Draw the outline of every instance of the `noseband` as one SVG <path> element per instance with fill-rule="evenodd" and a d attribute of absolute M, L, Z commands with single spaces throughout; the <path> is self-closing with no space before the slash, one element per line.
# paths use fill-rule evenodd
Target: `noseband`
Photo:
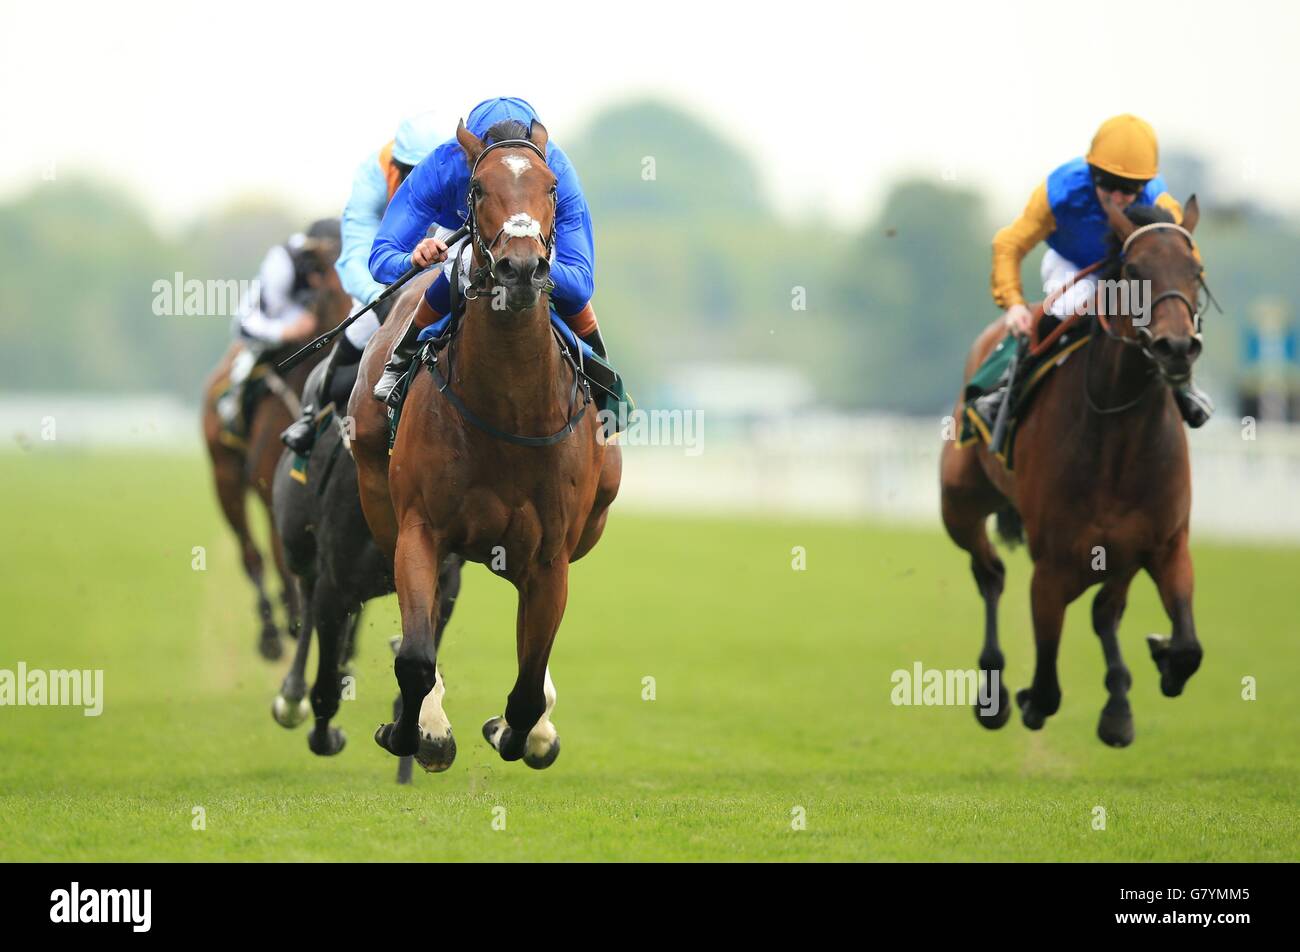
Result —
<path fill-rule="evenodd" d="M 528 139 L 508 139 L 494 142 L 485 148 L 476 159 L 472 168 L 467 197 L 467 221 L 470 231 L 470 240 L 482 264 L 471 272 L 470 285 L 465 297 L 472 299 L 499 282 L 497 271 L 497 260 L 493 252 L 501 242 L 506 230 L 504 224 L 490 241 L 485 242 L 478 222 L 477 205 L 483 194 L 482 186 L 477 176 L 477 170 L 484 159 L 494 150 L 503 148 L 532 150 L 547 165 L 546 152 Z M 556 218 L 554 207 L 559 198 L 554 188 L 552 192 L 553 209 L 551 229 L 543 244 L 546 258 L 550 260 L 554 253 L 556 234 Z M 548 279 L 544 292 L 549 294 L 554 285 Z"/>

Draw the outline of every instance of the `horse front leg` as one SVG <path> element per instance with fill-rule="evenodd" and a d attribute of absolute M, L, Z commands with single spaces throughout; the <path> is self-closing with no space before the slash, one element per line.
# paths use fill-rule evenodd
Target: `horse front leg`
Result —
<path fill-rule="evenodd" d="M 517 624 L 518 677 L 508 699 L 504 717 L 495 717 L 484 723 L 484 738 L 508 761 L 523 759 L 528 766 L 541 770 L 551 765 L 558 756 L 560 746 L 557 732 L 550 718 L 557 697 L 548 667 L 548 659 L 567 601 L 568 561 L 557 560 L 550 565 L 538 567 L 520 579 Z"/>
<path fill-rule="evenodd" d="M 415 758 L 427 772 L 440 772 L 450 768 L 456 756 L 457 748 L 451 725 L 441 704 L 446 691 L 441 671 L 435 670 L 435 685 L 422 702 L 419 718 L 419 749 Z M 443 634 L 448 623 L 460 590 L 463 559 L 453 555 L 446 559 L 439 577 L 438 613 L 434 633 L 435 658 L 440 646 Z"/>
<path fill-rule="evenodd" d="M 1106 663 L 1105 685 L 1108 693 L 1108 700 L 1100 716 L 1097 732 L 1103 742 L 1112 747 L 1125 747 L 1132 743 L 1135 734 L 1134 725 L 1128 694 L 1132 681 L 1131 674 L 1123 660 L 1118 639 L 1118 627 L 1126 606 L 1126 597 L 1134 572 L 1130 570 L 1106 580 L 1094 600 L 1092 608 L 1093 627 L 1101 642 Z"/>
<path fill-rule="evenodd" d="M 302 622 L 291 665 L 273 702 L 272 708 L 273 718 L 284 728 L 294 728 L 304 721 L 311 709 L 306 697 L 307 691 L 305 673 L 311 641 L 313 626 L 311 607 L 314 594 L 315 581 L 297 583 L 300 603 L 304 608 Z"/>
<path fill-rule="evenodd" d="M 436 634 L 439 603 L 439 572 L 441 558 L 439 542 L 426 524 L 416 523 L 400 529 L 395 549 L 394 574 L 402 623 L 402 637 L 394 662 L 394 670 L 401 694 L 401 712 L 395 721 L 379 726 L 374 738 L 380 746 L 399 757 L 415 755 L 419 749 L 419 715 L 426 696 L 433 690 L 436 680 Z"/>
<path fill-rule="evenodd" d="M 1035 567 L 1031 587 L 1031 601 L 1036 653 L 1035 673 L 1030 687 L 1017 692 L 1016 700 L 1021 712 L 1023 725 L 1032 730 L 1041 730 L 1047 717 L 1056 713 L 1059 708 L 1061 696 L 1057 673 L 1057 660 L 1064 613 L 1069 600 L 1065 593 L 1065 580 L 1058 571 L 1039 562 Z"/>
<path fill-rule="evenodd" d="M 1200 666 L 1204 654 L 1196 635 L 1192 605 L 1193 569 L 1189 551 L 1187 533 L 1184 529 L 1148 566 L 1148 571 L 1156 585 L 1172 627 L 1172 637 L 1149 635 L 1147 640 L 1154 661 L 1161 675 L 1161 691 L 1167 697 L 1179 696 L 1187 682 Z"/>

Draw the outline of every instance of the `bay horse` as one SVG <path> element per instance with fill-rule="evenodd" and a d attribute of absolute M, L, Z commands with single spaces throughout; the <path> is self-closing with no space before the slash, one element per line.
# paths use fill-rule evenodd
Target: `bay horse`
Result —
<path fill-rule="evenodd" d="M 1143 569 L 1154 581 L 1172 626 L 1172 636 L 1147 636 L 1164 696 L 1178 696 L 1203 659 L 1192 614 L 1193 568 L 1189 552 L 1190 470 L 1186 433 L 1170 388 L 1187 380 L 1202 347 L 1198 304 L 1202 270 L 1191 237 L 1200 216 L 1194 195 L 1188 202 L 1180 228 L 1163 209 L 1134 206 L 1126 214 L 1108 206 L 1111 254 L 1102 278 L 1150 282 L 1146 308 L 1095 318 L 1090 343 L 1045 378 L 1016 434 L 1009 471 L 980 441 L 963 449 L 947 440 L 941 454 L 942 519 L 952 540 L 969 554 L 974 579 L 985 603 L 985 637 L 979 663 L 984 683 L 997 671 L 999 699 L 975 704 L 978 722 L 988 728 L 1002 728 L 1010 714 L 998 636 L 997 607 L 1006 573 L 986 534 L 987 516 L 996 512 L 1004 537 L 1013 542 L 1022 524 L 1033 563 L 1030 601 L 1037 660 L 1032 684 L 1015 696 L 1025 727 L 1037 731 L 1059 707 L 1058 648 L 1066 607 L 1094 584 L 1102 585 L 1092 604 L 1092 622 L 1104 654 L 1108 697 L 1096 730 L 1103 743 L 1124 748 L 1135 738 L 1128 692 L 1133 679 L 1121 656 L 1117 632 L 1131 581 Z M 1001 318 L 982 331 L 968 357 L 964 374 L 967 380 L 1007 332 Z"/>
<path fill-rule="evenodd" d="M 282 377 L 274 370 L 274 359 L 264 367 L 268 392 L 255 403 L 245 440 L 232 440 L 225 431 L 215 404 L 229 381 L 231 366 L 243 345 L 235 340 L 205 382 L 200 422 L 222 514 L 237 538 L 245 573 L 256 590 L 259 623 L 258 650 L 266 660 L 277 660 L 284 654 L 265 580 L 264 558 L 251 533 L 247 511 L 247 497 L 250 490 L 260 499 L 268 518 L 272 554 L 281 582 L 281 598 L 291 636 L 296 637 L 300 623 L 301 607 L 283 559 L 282 546 L 272 518 L 272 485 L 276 464 L 283 448 L 278 436 L 298 416 L 303 385 L 314 366 L 324 359 L 324 353 L 313 356 Z M 321 330 L 333 328 L 347 317 L 352 300 L 344 291 L 331 261 L 322 269 L 309 308 L 316 316 Z"/>
<path fill-rule="evenodd" d="M 376 743 L 399 757 L 445 742 L 451 733 L 436 690 L 440 570 L 454 556 L 484 564 L 514 585 L 518 594 L 516 642 L 518 675 L 502 716 L 488 719 L 483 735 L 507 762 L 522 759 L 533 769 L 549 767 L 559 753 L 559 738 L 550 716 L 557 697 L 547 662 L 567 602 L 569 566 L 598 542 L 622 475 L 620 448 L 603 440 L 597 417 L 577 395 L 579 384 L 552 331 L 546 288 L 555 232 L 556 178 L 544 161 L 548 134 L 539 121 L 532 124 L 528 138 L 484 143 L 461 123 L 456 136 L 472 172 L 468 203 L 473 280 L 459 328 L 429 373 L 417 363 L 389 458 L 386 409 L 370 393 L 427 280 L 406 292 L 366 349 L 350 403 L 363 512 L 381 551 L 393 561 L 403 635 L 393 666 L 402 697 L 401 715 L 375 732 Z"/>

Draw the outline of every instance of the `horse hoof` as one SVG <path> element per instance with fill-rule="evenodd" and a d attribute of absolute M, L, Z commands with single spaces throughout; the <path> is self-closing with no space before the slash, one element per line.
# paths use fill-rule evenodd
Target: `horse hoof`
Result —
<path fill-rule="evenodd" d="M 309 747 L 313 753 L 319 756 L 332 756 L 340 753 L 346 744 L 346 736 L 340 728 L 331 727 L 322 735 L 318 730 L 313 730 L 308 736 Z"/>
<path fill-rule="evenodd" d="M 499 715 L 484 723 L 482 730 L 485 740 L 501 755 L 503 760 L 510 761 L 518 760 L 523 756 L 526 737 L 522 738 L 510 729 L 504 717 Z"/>
<path fill-rule="evenodd" d="M 551 741 L 548 747 L 538 755 L 534 755 L 532 751 L 526 747 L 523 759 L 526 764 L 531 768 L 539 770 L 545 769 L 553 764 L 558 757 L 560 750 L 560 743 L 557 735 Z"/>
<path fill-rule="evenodd" d="M 1011 706 L 1009 693 L 1005 687 L 999 684 L 999 694 L 995 707 L 991 705 L 985 707 L 977 702 L 973 707 L 977 722 L 982 726 L 990 730 L 1002 728 L 1009 720 L 1011 713 Z"/>
<path fill-rule="evenodd" d="M 1199 647 L 1175 652 L 1171 647 L 1171 637 L 1152 634 L 1146 637 L 1152 658 L 1161 676 L 1160 685 L 1162 694 L 1167 697 L 1176 697 L 1181 695 L 1186 683 L 1199 668 L 1202 657 Z"/>
<path fill-rule="evenodd" d="M 1020 709 L 1024 726 L 1031 730 L 1041 730 L 1045 723 L 1045 716 L 1034 709 L 1032 705 L 1030 688 L 1025 688 L 1016 693 L 1016 701 Z"/>
<path fill-rule="evenodd" d="M 418 748 L 418 743 L 411 743 L 408 748 L 399 741 L 395 723 L 390 722 L 379 726 L 374 735 L 374 739 L 379 746 L 398 757 L 411 756 L 416 755 Z"/>
<path fill-rule="evenodd" d="M 1109 714 L 1103 711 L 1100 717 L 1097 730 L 1098 738 L 1110 747 L 1123 748 L 1128 746 L 1133 742 L 1135 735 L 1134 721 L 1130 712 L 1119 714 Z"/>
<path fill-rule="evenodd" d="M 270 661 L 277 661 L 283 657 L 283 648 L 278 630 L 271 626 L 264 628 L 259 638 L 258 647 L 259 652 L 264 659 Z"/>
<path fill-rule="evenodd" d="M 438 738 L 430 737 L 421 733 L 415 759 L 426 772 L 435 773 L 444 771 L 451 767 L 456 757 L 457 748 L 454 736 L 449 732 L 444 737 Z"/>
<path fill-rule="evenodd" d="M 311 712 L 310 704 L 305 696 L 294 701 L 286 698 L 281 693 L 273 699 L 272 712 L 274 720 L 281 726 L 287 729 L 295 728 L 305 721 Z"/>

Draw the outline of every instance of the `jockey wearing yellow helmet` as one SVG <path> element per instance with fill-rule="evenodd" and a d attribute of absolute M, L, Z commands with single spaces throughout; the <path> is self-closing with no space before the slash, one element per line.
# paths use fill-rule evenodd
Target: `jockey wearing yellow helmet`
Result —
<path fill-rule="evenodd" d="M 1003 309 L 1008 328 L 1015 334 L 1027 335 L 1033 322 L 1022 292 L 1020 270 L 1023 259 L 1041 240 L 1049 244 L 1041 268 L 1044 289 L 1061 287 L 1089 265 L 1106 257 L 1106 240 L 1110 230 L 1104 202 L 1122 211 L 1135 204 L 1160 206 L 1170 212 L 1176 222 L 1182 223 L 1182 206 L 1171 196 L 1158 172 L 1158 147 L 1155 132 L 1149 124 L 1134 115 L 1124 114 L 1105 120 L 1094 137 L 1088 154 L 1059 166 L 1036 188 L 1019 218 L 994 235 L 991 289 L 995 303 Z M 1080 277 L 1048 307 L 1047 313 L 1060 318 L 1074 313 L 1097 292 L 1095 276 Z M 1183 417 L 1193 428 L 1202 425 L 1214 410 L 1211 401 L 1190 382 L 1174 392 Z"/>

